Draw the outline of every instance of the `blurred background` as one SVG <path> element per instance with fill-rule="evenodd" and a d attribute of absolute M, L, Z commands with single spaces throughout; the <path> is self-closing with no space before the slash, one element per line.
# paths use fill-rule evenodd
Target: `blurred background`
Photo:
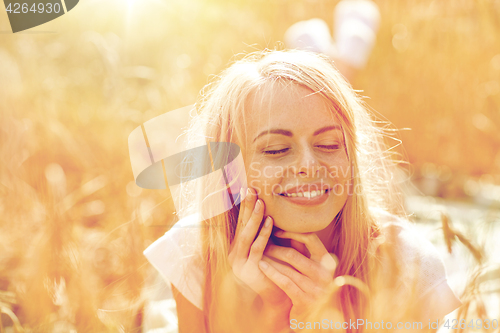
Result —
<path fill-rule="evenodd" d="M 4 6 L 0 4 L 0 332 L 175 332 L 175 310 L 167 287 L 142 255 L 142 251 L 165 232 L 176 219 L 168 190 L 143 190 L 135 185 L 130 163 L 127 138 L 133 129 L 155 116 L 196 102 L 201 87 L 243 53 L 268 48 L 283 48 L 284 31 L 297 21 L 321 17 L 333 30 L 333 11 L 338 1 L 314 0 L 82 0 L 74 9 L 58 19 L 23 32 L 12 34 Z M 395 148 L 409 163 L 401 166 L 411 183 L 406 182 L 407 206 L 410 217 L 443 253 L 451 286 L 471 311 L 455 316 L 499 318 L 499 249 L 495 243 L 500 217 L 500 0 L 376 0 L 381 17 L 377 40 L 367 65 L 350 81 L 380 118 L 392 122 L 403 145 Z"/>

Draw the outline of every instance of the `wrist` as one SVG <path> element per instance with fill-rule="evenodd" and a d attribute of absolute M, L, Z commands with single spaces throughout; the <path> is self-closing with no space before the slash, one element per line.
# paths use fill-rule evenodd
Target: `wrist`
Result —
<path fill-rule="evenodd" d="M 290 332 L 290 325 L 289 321 L 290 307 L 286 306 L 267 303 L 264 302 L 261 307 L 260 313 L 260 317 L 266 327 L 268 327 L 269 331 L 276 332 L 281 332 L 286 333 Z"/>

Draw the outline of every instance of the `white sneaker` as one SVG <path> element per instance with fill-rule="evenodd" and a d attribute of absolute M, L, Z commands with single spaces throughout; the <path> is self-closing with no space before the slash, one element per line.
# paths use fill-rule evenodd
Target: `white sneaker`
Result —
<path fill-rule="evenodd" d="M 380 13 L 377 6 L 373 1 L 367 0 L 341 0 L 336 7 L 334 13 L 335 40 L 338 54 L 336 55 L 345 62 L 354 67 L 359 69 L 365 67 L 376 40 L 376 34 L 378 30 L 380 22 Z"/>
<path fill-rule="evenodd" d="M 286 32 L 284 37 L 287 48 L 307 50 L 319 53 L 323 53 L 330 56 L 334 56 L 336 53 L 334 45 L 333 46 L 330 30 L 326 22 L 318 18 L 308 20 L 300 21 L 292 25 Z"/>

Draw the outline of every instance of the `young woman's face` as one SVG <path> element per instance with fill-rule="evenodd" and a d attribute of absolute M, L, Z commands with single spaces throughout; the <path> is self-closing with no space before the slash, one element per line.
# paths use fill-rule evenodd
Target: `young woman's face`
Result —
<path fill-rule="evenodd" d="M 274 220 L 274 225 L 283 230 L 303 233 L 320 231 L 328 226 L 343 207 L 347 199 L 349 190 L 348 185 L 351 174 L 350 164 L 346 152 L 342 128 L 323 98 L 304 87 L 289 83 L 281 83 L 250 96 L 246 116 L 246 142 L 244 154 L 248 185 L 256 190 L 259 198 L 265 202 L 265 215 L 270 215 Z"/>

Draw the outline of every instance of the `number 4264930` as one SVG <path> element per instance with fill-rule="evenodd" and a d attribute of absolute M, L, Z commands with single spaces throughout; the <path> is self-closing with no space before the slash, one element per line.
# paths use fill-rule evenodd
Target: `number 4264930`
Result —
<path fill-rule="evenodd" d="M 475 320 L 471 319 L 468 323 L 464 318 L 459 321 L 456 319 L 447 319 L 443 326 L 449 329 L 463 329 L 467 328 L 478 329 L 482 328 L 483 329 L 498 329 L 499 324 L 497 319 L 489 320 L 491 319 L 483 319 L 485 320 L 477 319 Z"/>
<path fill-rule="evenodd" d="M 8 13 L 20 14 L 25 13 L 23 14 L 30 13 L 40 13 L 38 14 L 46 13 L 50 14 L 51 13 L 59 13 L 61 10 L 61 5 L 58 3 L 37 3 L 39 4 L 34 3 L 30 6 L 26 3 L 9 3 L 6 9 Z"/>

